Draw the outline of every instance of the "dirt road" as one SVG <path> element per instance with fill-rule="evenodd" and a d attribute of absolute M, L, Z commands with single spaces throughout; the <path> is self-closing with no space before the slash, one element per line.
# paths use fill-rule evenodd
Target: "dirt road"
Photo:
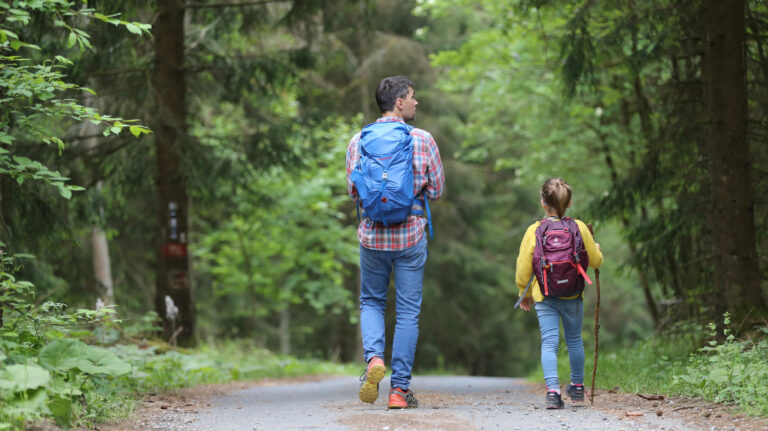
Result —
<path fill-rule="evenodd" d="M 567 402 L 564 410 L 544 410 L 542 388 L 525 383 L 522 379 L 455 376 L 415 376 L 411 385 L 420 401 L 419 409 L 399 410 L 386 410 L 386 397 L 389 385 L 388 379 L 382 380 L 379 400 L 373 404 L 362 404 L 357 399 L 357 383 L 354 377 L 321 378 L 263 382 L 242 386 L 235 390 L 230 386 L 218 387 L 214 392 L 198 389 L 187 390 L 177 397 L 150 397 L 136 420 L 109 429 L 176 430 L 204 431 L 213 430 L 242 431 L 265 430 L 374 430 L 385 431 L 408 430 L 444 430 L 448 431 L 483 430 L 678 430 L 768 430 L 768 425 L 758 420 L 730 416 L 720 408 L 686 404 L 686 400 L 647 401 L 631 394 L 596 397 L 595 406 L 575 406 Z"/>

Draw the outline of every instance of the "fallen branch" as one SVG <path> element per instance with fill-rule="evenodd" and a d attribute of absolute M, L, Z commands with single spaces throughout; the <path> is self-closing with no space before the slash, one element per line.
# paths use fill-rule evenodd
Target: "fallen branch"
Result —
<path fill-rule="evenodd" d="M 662 395 L 652 395 L 646 396 L 642 394 L 638 393 L 636 395 L 646 400 L 664 400 L 666 396 Z"/>
<path fill-rule="evenodd" d="M 691 406 L 685 406 L 676 408 L 671 411 L 675 412 L 673 411 L 678 411 L 688 409 L 700 407 L 704 407 L 704 405 L 693 405 Z"/>

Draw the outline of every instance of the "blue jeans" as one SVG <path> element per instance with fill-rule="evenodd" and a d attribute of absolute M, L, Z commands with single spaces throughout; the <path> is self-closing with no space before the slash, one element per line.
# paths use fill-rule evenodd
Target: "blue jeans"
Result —
<path fill-rule="evenodd" d="M 385 313 L 388 287 L 392 270 L 394 269 L 396 296 L 396 324 L 392 349 L 391 370 L 391 387 L 408 390 L 413 366 L 418 335 L 418 323 L 422 300 L 423 273 L 427 257 L 427 241 L 425 236 L 417 244 L 405 250 L 391 251 L 381 251 L 360 247 L 360 269 L 361 275 L 360 318 L 364 356 L 366 362 L 376 355 L 384 359 L 385 341 Z"/>
<path fill-rule="evenodd" d="M 582 384 L 584 379 L 584 363 L 585 359 L 584 348 L 581 332 L 583 319 L 583 298 L 569 300 L 545 297 L 543 301 L 535 304 L 535 308 L 539 323 L 542 338 L 541 359 L 545 382 L 549 390 L 560 390 L 557 365 L 557 356 L 559 344 L 559 332 L 560 320 L 562 320 L 566 344 L 569 354 L 571 383 Z"/>

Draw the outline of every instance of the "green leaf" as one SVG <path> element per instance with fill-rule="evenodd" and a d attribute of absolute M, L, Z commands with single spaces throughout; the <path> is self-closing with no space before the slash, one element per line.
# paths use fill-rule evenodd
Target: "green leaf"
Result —
<path fill-rule="evenodd" d="M 142 128 L 137 126 L 130 126 L 129 129 L 132 134 L 136 137 L 138 138 L 141 134 L 142 132 Z"/>
<path fill-rule="evenodd" d="M 105 349 L 92 346 L 88 346 L 85 350 L 85 357 L 78 360 L 76 367 L 85 373 L 92 374 L 105 374 L 114 377 L 129 373 L 131 369 L 130 364 L 120 359 L 113 353 Z"/>
<path fill-rule="evenodd" d="M 53 416 L 57 424 L 61 427 L 67 429 L 71 428 L 72 426 L 71 420 L 73 411 L 72 406 L 72 400 L 68 397 L 58 396 L 54 396 L 48 401 L 47 405 Z"/>
<path fill-rule="evenodd" d="M 31 415 L 39 412 L 45 403 L 47 398 L 47 394 L 46 390 L 41 388 L 41 389 L 23 395 L 26 396 L 18 396 L 12 401 L 8 403 L 7 410 L 9 413 L 21 415 Z"/>
<path fill-rule="evenodd" d="M 28 365 L 19 364 L 11 365 L 0 371 L 0 389 L 12 391 L 21 391 L 35 388 L 46 385 L 50 378 L 49 372 L 37 365 L 32 364 Z"/>
<path fill-rule="evenodd" d="M 717 384 L 722 384 L 728 382 L 729 379 L 728 370 L 720 368 L 710 370 L 709 376 L 709 380 Z"/>
<path fill-rule="evenodd" d="M 70 48 L 74 46 L 74 45 L 77 41 L 77 36 L 74 32 L 70 32 L 67 42 L 67 48 Z"/>
<path fill-rule="evenodd" d="M 141 35 L 142 33 L 141 29 L 139 27 L 132 23 L 127 23 L 126 26 L 127 30 L 132 33 L 134 34 Z"/>
<path fill-rule="evenodd" d="M 59 194 L 66 199 L 70 199 L 72 195 L 72 191 L 68 188 L 62 183 L 58 182 L 60 183 L 55 183 L 57 187 Z"/>
<path fill-rule="evenodd" d="M 72 61 L 65 57 L 57 55 L 58 56 L 55 56 L 56 61 L 57 61 L 64 64 L 72 65 L 74 64 Z"/>
<path fill-rule="evenodd" d="M 0 32 L 3 36 L 3 43 L 6 39 L 7 41 L 6 37 L 18 40 L 19 38 L 17 34 L 9 30 L 5 29 L 1 29 Z"/>
<path fill-rule="evenodd" d="M 51 371 L 65 371 L 76 367 L 77 361 L 85 356 L 84 350 L 86 346 L 83 342 L 74 339 L 62 338 L 53 341 L 42 348 L 39 354 L 39 362 L 41 366 Z"/>

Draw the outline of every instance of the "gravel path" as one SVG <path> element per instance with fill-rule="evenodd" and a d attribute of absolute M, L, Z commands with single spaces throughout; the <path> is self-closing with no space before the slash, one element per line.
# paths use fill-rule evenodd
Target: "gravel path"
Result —
<path fill-rule="evenodd" d="M 419 409 L 399 410 L 386 410 L 388 379 L 382 381 L 379 399 L 373 404 L 363 404 L 357 400 L 357 383 L 354 377 L 336 378 L 319 382 L 305 382 L 259 386 L 236 391 L 209 399 L 204 408 L 193 410 L 165 410 L 162 415 L 141 424 L 142 429 L 206 431 L 221 430 L 233 431 L 272 430 L 376 430 L 385 431 L 408 430 L 444 430 L 448 431 L 483 430 L 673 430 L 681 431 L 698 430 L 702 427 L 689 427 L 678 419 L 667 417 L 659 417 L 646 411 L 641 417 L 623 417 L 606 410 L 588 407 L 573 407 L 567 402 L 564 410 L 547 410 L 543 408 L 543 392 L 520 379 L 446 376 L 415 376 L 411 385 L 420 401 Z"/>

